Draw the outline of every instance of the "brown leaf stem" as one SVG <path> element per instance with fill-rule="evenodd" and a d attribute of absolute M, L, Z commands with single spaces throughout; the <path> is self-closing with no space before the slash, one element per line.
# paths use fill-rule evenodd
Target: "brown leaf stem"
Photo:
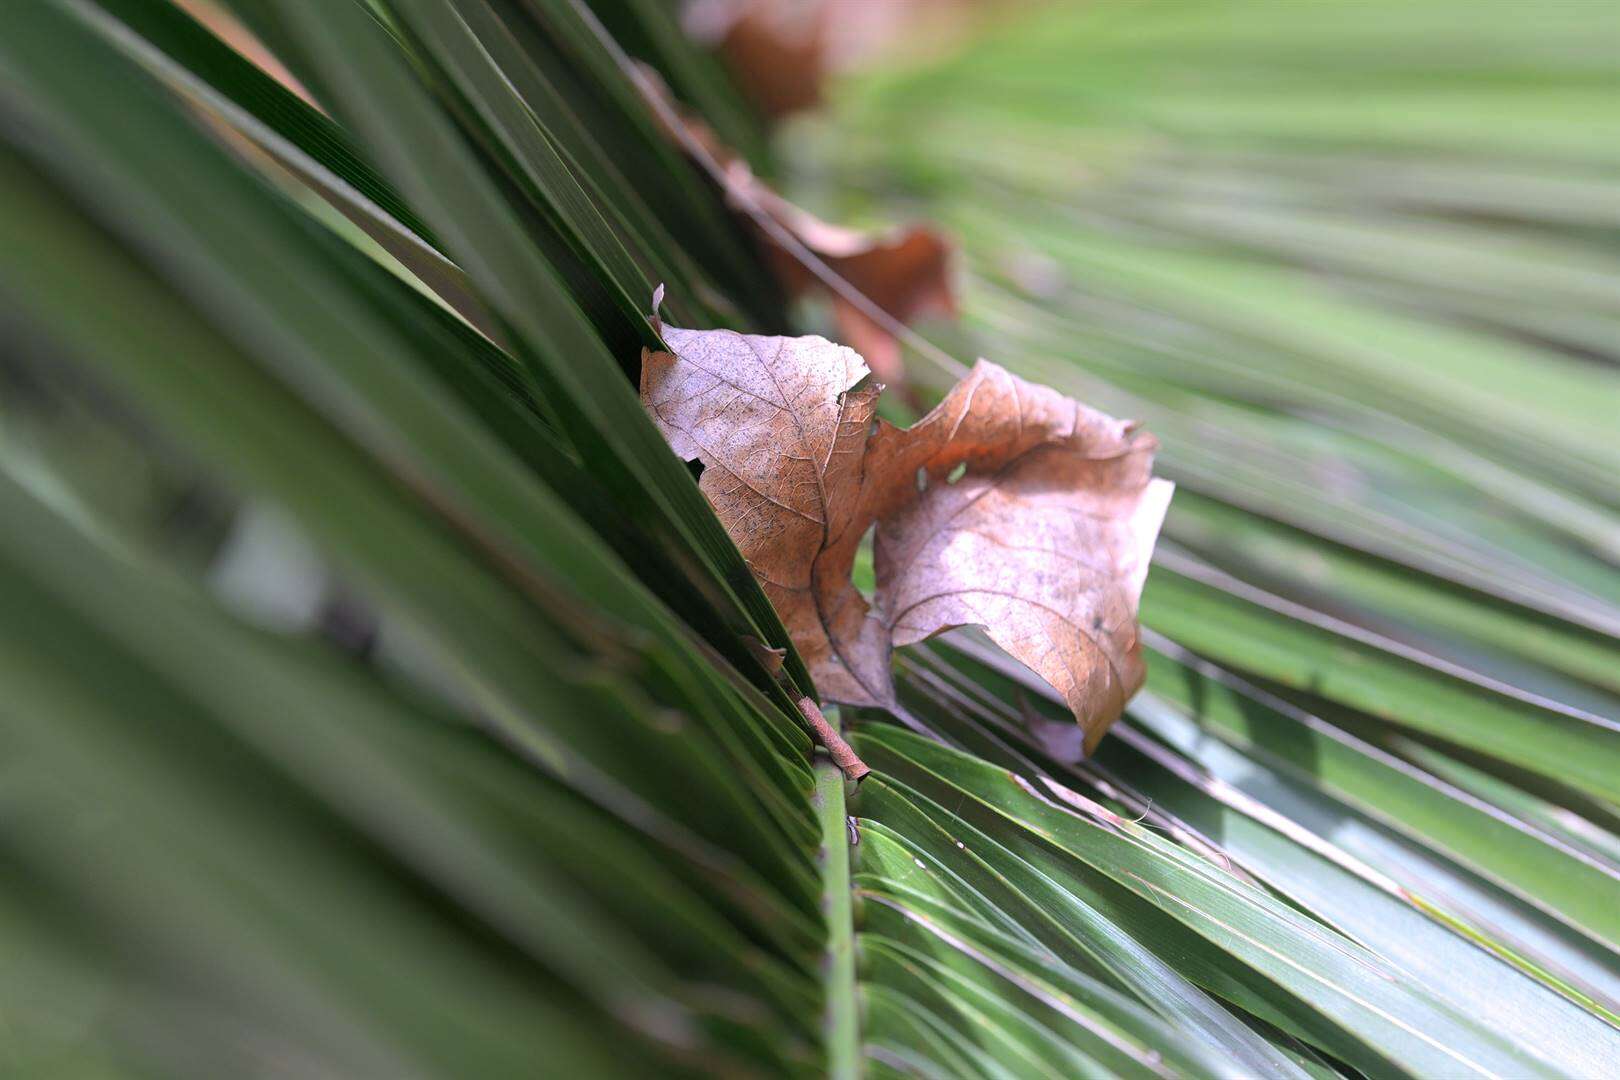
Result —
<path fill-rule="evenodd" d="M 827 751 L 833 762 L 842 772 L 847 781 L 859 781 L 871 771 L 827 719 L 817 704 L 807 696 L 801 696 L 798 703 L 801 712 L 811 727 L 817 740 Z"/>

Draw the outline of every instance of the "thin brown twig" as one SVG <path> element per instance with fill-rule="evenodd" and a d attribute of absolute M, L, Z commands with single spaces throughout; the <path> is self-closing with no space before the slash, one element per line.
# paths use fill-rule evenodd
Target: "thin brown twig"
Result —
<path fill-rule="evenodd" d="M 837 730 L 826 718 L 815 702 L 807 696 L 801 696 L 798 701 L 800 711 L 814 732 L 817 740 L 827 751 L 832 761 L 842 772 L 847 781 L 858 781 L 871 772 L 870 768 L 865 764 Z"/>

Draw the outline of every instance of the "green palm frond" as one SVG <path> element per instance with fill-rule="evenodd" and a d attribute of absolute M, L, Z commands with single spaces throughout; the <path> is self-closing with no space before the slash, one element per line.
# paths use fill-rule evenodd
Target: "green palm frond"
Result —
<path fill-rule="evenodd" d="M 1038 5 L 951 58 L 846 84 L 828 121 L 833 151 L 783 169 L 862 205 L 899 196 L 962 232 L 971 273 L 966 326 L 987 356 L 1152 427 L 1180 490 L 1145 603 L 1150 682 L 1094 759 L 1073 763 L 1049 737 L 1070 722 L 1029 674 L 968 633 L 908 651 L 898 673 L 911 730 L 874 711 L 839 718 L 874 773 L 855 791 L 816 753 L 794 701 L 813 687 L 773 610 L 634 393 L 655 284 L 682 325 L 782 329 L 791 313 L 723 199 L 660 135 L 616 53 L 644 58 L 762 167 L 765 143 L 712 60 L 683 41 L 662 4 L 531 0 L 234 0 L 229 6 L 313 94 L 307 103 L 165 0 L 40 0 L 8 11 L 0 59 L 0 821 L 3 1065 L 14 1075 L 919 1075 L 924 1076 L 1601 1075 L 1620 1051 L 1620 536 L 1615 218 L 1612 15 L 1457 3 Z M 760 645 L 789 649 L 781 681 L 762 666 Z"/>

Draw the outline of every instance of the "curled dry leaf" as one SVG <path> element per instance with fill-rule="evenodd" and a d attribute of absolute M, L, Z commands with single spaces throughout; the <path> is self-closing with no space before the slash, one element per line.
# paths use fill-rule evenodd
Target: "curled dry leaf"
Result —
<path fill-rule="evenodd" d="M 923 419 L 904 431 L 874 418 L 878 387 L 859 353 L 819 337 L 767 337 L 662 327 L 672 352 L 643 352 L 642 400 L 676 453 L 704 464 L 700 486 L 777 609 L 824 696 L 846 704 L 894 706 L 891 650 L 955 627 L 973 624 L 1062 693 L 1083 729 L 1088 752 L 1144 679 L 1135 617 L 1152 549 L 1172 488 L 1151 476 L 1153 437 L 983 360 Z M 874 526 L 877 589 L 870 604 L 849 577 L 860 541 Z"/>
<path fill-rule="evenodd" d="M 776 275 L 790 295 L 797 297 L 827 288 L 795 251 L 788 248 L 777 233 L 763 227 L 752 215 L 762 215 L 823 263 L 858 295 L 901 325 L 929 316 L 956 316 L 955 245 L 941 230 L 924 224 L 873 232 L 848 229 L 826 223 L 788 200 L 756 177 L 746 162 L 721 143 L 709 125 L 679 107 L 659 74 L 642 64 L 637 70 L 637 84 L 671 139 L 693 154 L 705 155 L 717 165 L 729 204 L 748 213 Z M 832 291 L 831 300 L 840 335 L 860 351 L 881 381 L 905 393 L 905 375 L 899 342 L 891 330 L 850 297 Z"/>
<path fill-rule="evenodd" d="M 785 648 L 770 647 L 759 639 L 750 635 L 743 638 L 743 645 L 772 679 L 778 677 L 783 669 L 787 653 Z"/>
<path fill-rule="evenodd" d="M 774 0 L 694 0 L 686 6 L 682 19 L 690 36 L 719 50 L 742 91 L 766 117 L 774 119 L 819 105 L 822 85 L 827 73 L 830 11 L 825 4 Z"/>
<path fill-rule="evenodd" d="M 824 83 L 831 75 L 874 64 L 898 54 L 913 62 L 961 44 L 1001 0 L 686 0 L 681 18 L 688 35 L 718 52 L 742 92 L 767 119 L 776 120 L 822 103 Z"/>
<path fill-rule="evenodd" d="M 912 225 L 879 232 L 858 231 L 828 224 L 786 200 L 748 174 L 756 201 L 853 289 L 899 323 L 908 325 L 928 316 L 956 317 L 957 301 L 954 279 L 955 246 L 941 230 L 928 225 Z M 842 295 L 834 294 L 831 302 L 840 335 L 861 353 L 881 382 L 906 392 L 906 380 L 900 345 L 894 333 L 865 310 Z M 820 288 L 819 280 L 799 259 L 776 243 L 768 248 L 774 268 L 793 296 Z"/>

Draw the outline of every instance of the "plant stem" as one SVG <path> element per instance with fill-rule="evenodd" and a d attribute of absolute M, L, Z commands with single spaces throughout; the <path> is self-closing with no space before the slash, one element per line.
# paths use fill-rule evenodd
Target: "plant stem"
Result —
<path fill-rule="evenodd" d="M 836 726 L 829 722 L 812 699 L 800 696 L 798 703 L 801 712 L 813 731 L 817 741 L 829 754 L 834 764 L 838 766 L 846 780 L 859 781 L 871 771 L 842 737 Z"/>
<path fill-rule="evenodd" d="M 860 1076 L 860 1037 L 856 983 L 852 895 L 850 880 L 849 840 L 844 795 L 845 776 L 841 768 L 819 753 L 815 766 L 816 783 L 814 800 L 821 829 L 822 906 L 828 925 L 827 949 L 824 959 L 825 1015 L 824 1028 L 828 1075 L 835 1080 L 853 1080 Z"/>

